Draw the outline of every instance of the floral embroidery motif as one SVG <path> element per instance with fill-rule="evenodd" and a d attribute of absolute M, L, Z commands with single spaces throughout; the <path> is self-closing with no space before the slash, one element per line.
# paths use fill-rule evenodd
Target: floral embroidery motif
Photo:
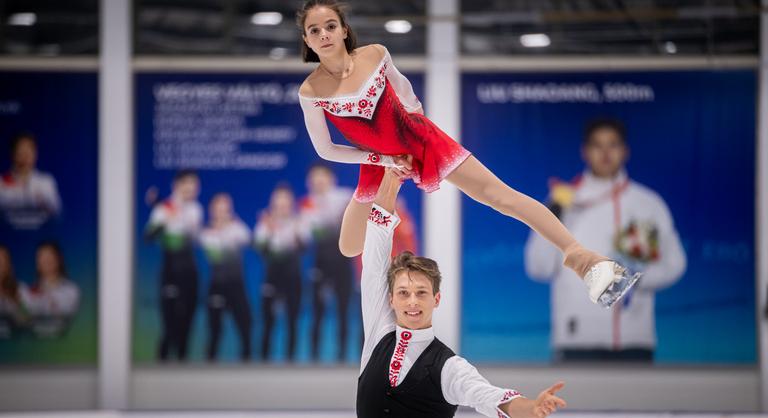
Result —
<path fill-rule="evenodd" d="M 367 161 L 373 164 L 377 164 L 381 162 L 381 157 L 379 154 L 373 153 L 369 153 L 367 157 Z"/>
<path fill-rule="evenodd" d="M 500 405 L 512 399 L 520 396 L 519 392 L 515 390 L 509 390 L 504 393 L 504 394 L 502 398 L 498 403 L 498 405 Z M 500 411 L 498 406 L 497 406 L 497 410 L 498 418 L 508 418 L 508 416 Z"/>
<path fill-rule="evenodd" d="M 401 338 L 396 347 L 394 352 L 392 361 L 390 365 L 389 378 L 391 387 L 397 386 L 398 379 L 409 343 L 412 335 L 409 331 L 403 331 L 401 334 Z"/>
<path fill-rule="evenodd" d="M 374 207 L 369 215 L 368 219 L 374 223 L 383 227 L 387 227 L 391 224 L 392 220 L 391 215 L 384 215 L 384 213 L 378 210 Z M 409 332 L 407 338 L 404 338 L 406 341 L 410 339 L 411 336 Z"/>
<path fill-rule="evenodd" d="M 313 106 L 322 108 L 332 114 L 340 116 L 361 116 L 370 119 L 372 116 L 379 98 L 383 92 L 386 82 L 386 77 L 385 75 L 388 63 L 384 62 L 378 70 L 370 86 L 365 91 L 363 97 L 351 97 L 333 101 L 327 100 L 317 100 L 313 102 Z"/>

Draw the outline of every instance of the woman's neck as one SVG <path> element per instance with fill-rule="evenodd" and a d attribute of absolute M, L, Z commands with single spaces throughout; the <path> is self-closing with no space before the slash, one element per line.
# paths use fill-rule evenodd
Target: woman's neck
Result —
<path fill-rule="evenodd" d="M 333 57 L 321 58 L 320 63 L 324 70 L 330 74 L 333 78 L 342 79 L 348 77 L 354 69 L 354 64 L 352 56 L 344 49 L 341 53 Z"/>

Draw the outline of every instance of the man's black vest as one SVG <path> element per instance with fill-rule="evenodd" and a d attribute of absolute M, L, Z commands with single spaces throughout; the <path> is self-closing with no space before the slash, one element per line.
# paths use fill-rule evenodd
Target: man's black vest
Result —
<path fill-rule="evenodd" d="M 376 346 L 367 365 L 358 380 L 357 401 L 357 418 L 393 417 L 402 418 L 447 418 L 455 415 L 458 406 L 449 404 L 443 397 L 441 383 L 441 371 L 446 361 L 455 355 L 453 351 L 435 338 L 411 367 L 401 384 L 395 387 L 390 387 L 389 376 L 389 365 L 395 348 L 396 340 L 395 331 L 386 335 Z"/>

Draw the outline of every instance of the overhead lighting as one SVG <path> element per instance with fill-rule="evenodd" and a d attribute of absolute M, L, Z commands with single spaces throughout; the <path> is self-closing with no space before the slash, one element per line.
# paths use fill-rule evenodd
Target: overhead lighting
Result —
<path fill-rule="evenodd" d="M 385 28 L 387 32 L 391 33 L 400 34 L 404 34 L 410 32 L 412 28 L 412 24 L 406 20 L 390 20 L 385 23 Z"/>
<path fill-rule="evenodd" d="M 523 46 L 529 48 L 539 48 L 546 47 L 550 46 L 551 42 L 549 36 L 545 34 L 537 33 L 539 34 L 525 34 L 520 37 L 520 41 Z"/>
<path fill-rule="evenodd" d="M 669 54 L 676 54 L 677 52 L 677 47 L 675 43 L 670 41 L 668 41 L 664 43 L 664 50 Z"/>
<path fill-rule="evenodd" d="M 252 15 L 251 19 L 251 23 L 255 25 L 277 25 L 281 23 L 283 19 L 282 13 L 276 12 L 260 12 Z"/>
<path fill-rule="evenodd" d="M 10 15 L 7 21 L 8 25 L 15 26 L 33 26 L 36 22 L 36 13 L 15 13 Z"/>
<path fill-rule="evenodd" d="M 274 60 L 280 60 L 286 57 L 289 49 L 280 47 L 276 47 L 271 49 L 269 53 L 269 57 Z"/>

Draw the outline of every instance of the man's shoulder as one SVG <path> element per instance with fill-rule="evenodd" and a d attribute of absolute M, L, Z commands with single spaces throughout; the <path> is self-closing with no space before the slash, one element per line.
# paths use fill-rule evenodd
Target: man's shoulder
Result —
<path fill-rule="evenodd" d="M 632 195 L 633 198 L 643 200 L 649 203 L 665 205 L 664 200 L 659 193 L 654 190 L 648 186 L 630 179 L 629 184 L 628 192 Z"/>

